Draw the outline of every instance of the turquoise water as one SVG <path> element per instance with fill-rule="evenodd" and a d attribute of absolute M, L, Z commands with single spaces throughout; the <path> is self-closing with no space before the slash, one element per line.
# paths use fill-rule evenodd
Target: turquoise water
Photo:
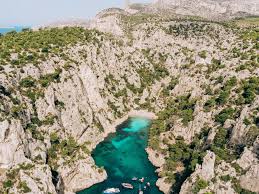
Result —
<path fill-rule="evenodd" d="M 5 34 L 12 31 L 20 32 L 23 30 L 21 29 L 27 28 L 29 27 L 21 26 L 15 26 L 15 27 L 1 28 L 0 26 L 0 32 L 1 34 Z"/>
<path fill-rule="evenodd" d="M 145 194 L 162 194 L 155 185 L 155 183 L 158 178 L 155 172 L 155 167 L 151 164 L 145 151 L 147 145 L 148 135 L 148 129 L 150 126 L 150 120 L 142 118 L 131 118 L 125 122 L 117 127 L 116 133 L 110 135 L 102 142 L 98 144 L 92 155 L 96 163 L 100 167 L 104 167 L 108 175 L 108 179 L 105 181 L 80 192 L 77 194 L 102 194 L 103 190 L 112 187 L 120 188 L 122 194 L 137 194 L 140 186 Z M 134 186 L 134 190 L 128 190 L 121 187 L 122 182 L 130 183 Z M 139 177 L 137 178 L 145 177 L 145 182 L 141 185 L 139 181 L 134 181 L 130 180 L 134 177 Z M 145 190 L 144 189 L 146 182 L 150 182 L 151 186 Z"/>

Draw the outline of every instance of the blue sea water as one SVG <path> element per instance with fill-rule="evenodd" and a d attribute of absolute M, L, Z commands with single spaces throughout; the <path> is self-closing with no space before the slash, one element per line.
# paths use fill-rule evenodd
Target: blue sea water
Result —
<path fill-rule="evenodd" d="M 92 155 L 94 159 L 96 164 L 100 167 L 104 167 L 108 175 L 108 179 L 101 183 L 95 185 L 78 193 L 79 194 L 102 194 L 105 189 L 112 187 L 120 188 L 122 194 L 137 194 L 140 186 L 145 194 L 162 194 L 155 185 L 158 178 L 157 174 L 155 172 L 156 168 L 151 164 L 146 153 L 145 148 L 147 147 L 148 137 L 148 130 L 150 126 L 150 120 L 143 118 L 131 118 L 125 122 L 117 127 L 116 133 L 110 134 L 104 141 L 97 145 L 96 149 L 93 151 Z M 125 182 L 130 183 L 134 186 L 134 190 L 130 190 L 122 188 L 121 183 Z M 132 181 L 133 176 L 138 178 L 145 177 L 145 182 L 141 184 L 139 181 Z M 152 185 L 145 190 L 144 191 L 144 187 L 148 181 Z"/>
<path fill-rule="evenodd" d="M 5 34 L 12 31 L 20 32 L 23 30 L 21 29 L 28 28 L 27 26 L 13 26 L 15 27 L 1 28 L 0 26 L 0 32 L 1 34 Z"/>

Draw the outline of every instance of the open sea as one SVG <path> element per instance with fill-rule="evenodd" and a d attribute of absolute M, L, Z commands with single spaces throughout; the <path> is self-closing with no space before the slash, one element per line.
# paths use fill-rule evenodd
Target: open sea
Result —
<path fill-rule="evenodd" d="M 0 32 L 1 34 L 5 34 L 12 31 L 21 32 L 22 30 L 22 29 L 26 28 L 30 28 L 27 26 L 16 26 L 12 27 L 7 27 L 1 28 L 0 26 Z"/>

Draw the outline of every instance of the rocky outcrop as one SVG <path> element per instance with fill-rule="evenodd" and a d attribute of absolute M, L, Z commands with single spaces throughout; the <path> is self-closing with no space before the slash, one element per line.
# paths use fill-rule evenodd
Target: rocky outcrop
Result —
<path fill-rule="evenodd" d="M 259 192 L 259 187 L 257 183 L 258 183 L 259 179 L 259 163 L 258 159 L 254 153 L 250 150 L 246 148 L 245 149 L 240 159 L 237 160 L 237 162 L 241 168 L 245 170 L 246 172 L 240 178 L 240 185 L 244 188 L 250 191 L 255 192 Z"/>
<path fill-rule="evenodd" d="M 152 148 L 147 148 L 146 151 L 147 151 L 149 160 L 151 161 L 153 165 L 159 168 L 160 167 L 162 167 L 165 162 L 164 156 L 158 152 L 151 149 Z"/>
<path fill-rule="evenodd" d="M 27 169 L 21 169 L 17 175 L 17 177 L 11 181 L 16 181 L 15 184 L 16 186 L 11 188 L 8 192 L 18 194 L 22 193 L 26 193 L 33 194 L 37 193 L 41 194 L 50 193 L 56 194 L 55 186 L 53 185 L 52 180 L 52 175 L 49 166 L 45 165 L 38 165 L 34 166 L 27 167 L 29 168 Z M 28 165 L 32 165 L 30 164 L 25 164 L 25 166 Z"/>
<path fill-rule="evenodd" d="M 161 191 L 165 194 L 169 194 L 171 190 L 172 185 L 171 184 L 166 182 L 166 177 L 162 178 L 159 178 L 156 183 L 156 185 L 159 189 Z"/>
<path fill-rule="evenodd" d="M 11 122 L 10 122 L 6 120 L 0 123 L 0 153 L 0 168 L 5 168 L 7 169 L 24 162 L 28 161 L 28 160 L 25 156 L 25 147 L 27 143 L 27 140 L 26 140 L 24 131 L 21 125 L 21 121 L 19 120 L 11 120 Z"/>
<path fill-rule="evenodd" d="M 213 190 L 214 190 L 216 194 L 237 194 L 235 190 L 234 190 L 230 181 L 226 182 L 222 181 L 218 181 L 214 186 Z"/>
<path fill-rule="evenodd" d="M 97 183 L 104 181 L 107 177 L 107 176 L 106 172 L 102 169 L 95 167 L 94 162 L 92 158 L 88 158 L 86 159 L 77 161 L 70 165 L 60 167 L 59 171 L 60 173 L 59 187 L 63 188 L 65 193 L 70 193 L 79 191 L 89 187 Z"/>
<path fill-rule="evenodd" d="M 246 170 L 253 165 L 258 163 L 258 159 L 256 158 L 256 154 L 251 151 L 250 149 L 246 148 L 245 147 L 244 151 L 241 156 L 240 159 L 237 160 L 237 164 L 243 169 Z"/>
<path fill-rule="evenodd" d="M 258 193 L 259 191 L 259 187 L 258 183 L 259 179 L 259 164 L 254 165 L 250 166 L 249 170 L 243 175 L 240 178 L 240 185 L 244 188 L 250 191 Z"/>
<path fill-rule="evenodd" d="M 197 165 L 194 173 L 185 181 L 181 187 L 180 194 L 187 194 L 192 193 L 192 190 L 193 186 L 198 179 L 202 179 L 205 181 L 209 181 L 215 176 L 214 171 L 215 159 L 216 157 L 214 153 L 209 151 L 208 151 L 206 155 L 203 159 L 203 161 L 202 165 Z"/>
<path fill-rule="evenodd" d="M 114 34 L 119 36 L 123 36 L 124 34 L 124 32 L 119 19 L 117 16 L 120 15 L 125 15 L 128 13 L 124 11 L 119 9 L 109 9 L 100 13 L 91 21 L 90 26 L 91 29 L 97 29 L 101 31 Z"/>

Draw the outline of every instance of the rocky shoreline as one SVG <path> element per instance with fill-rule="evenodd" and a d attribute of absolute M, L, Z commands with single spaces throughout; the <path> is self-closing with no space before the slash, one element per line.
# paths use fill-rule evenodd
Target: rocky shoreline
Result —
<path fill-rule="evenodd" d="M 164 156 L 155 151 L 148 147 L 147 149 L 146 147 L 146 153 L 147 151 L 149 161 L 157 168 L 156 172 L 159 173 L 161 170 L 162 172 L 162 166 L 164 165 L 165 161 Z M 159 190 L 165 194 L 169 194 L 171 189 L 171 184 L 166 183 L 165 178 L 160 177 L 157 181 L 156 184 L 156 185 L 159 189 Z"/>

